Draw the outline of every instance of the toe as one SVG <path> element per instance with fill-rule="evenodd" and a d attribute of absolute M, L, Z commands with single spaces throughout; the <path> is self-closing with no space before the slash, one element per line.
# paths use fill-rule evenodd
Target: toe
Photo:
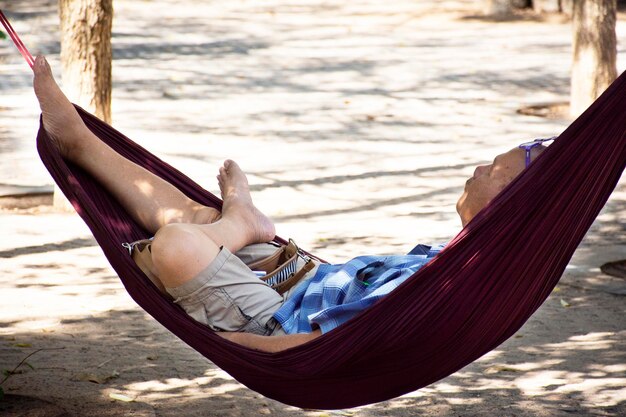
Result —
<path fill-rule="evenodd" d="M 35 74 L 37 75 L 41 72 L 44 67 L 44 65 L 45 59 L 43 55 L 38 55 L 35 60 L 34 69 Z"/>
<path fill-rule="evenodd" d="M 34 70 L 34 72 L 36 76 L 50 76 L 51 74 L 51 69 L 47 61 L 43 55 L 38 55 L 35 61 Z"/>
<path fill-rule="evenodd" d="M 229 159 L 224 162 L 224 165 L 227 170 L 231 170 L 235 169 L 236 170 L 240 169 L 238 164 L 234 161 Z"/>

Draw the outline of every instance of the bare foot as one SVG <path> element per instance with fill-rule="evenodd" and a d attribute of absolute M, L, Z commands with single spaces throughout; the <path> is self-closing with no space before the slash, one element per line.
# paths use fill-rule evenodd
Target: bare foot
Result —
<path fill-rule="evenodd" d="M 275 228 L 271 220 L 258 210 L 254 205 L 252 201 L 246 176 L 238 165 L 238 164 L 231 160 L 226 160 L 220 169 L 217 177 L 223 201 L 222 218 L 226 220 L 231 220 L 237 223 L 246 237 L 246 244 L 269 242 L 275 237 Z"/>
<path fill-rule="evenodd" d="M 34 89 L 42 111 L 43 124 L 46 131 L 55 143 L 63 156 L 67 158 L 72 159 L 77 150 L 81 137 L 83 138 L 86 127 L 74 107 L 60 89 L 54 79 L 49 65 L 43 56 L 37 56 L 33 70 L 34 72 Z"/>

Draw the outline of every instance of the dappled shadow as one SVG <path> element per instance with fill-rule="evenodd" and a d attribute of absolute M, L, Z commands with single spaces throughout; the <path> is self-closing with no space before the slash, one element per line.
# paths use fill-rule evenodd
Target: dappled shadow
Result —
<path fill-rule="evenodd" d="M 114 28 L 113 50 L 117 68 L 132 75 L 114 78 L 114 88 L 119 97 L 146 101 L 159 100 L 184 101 L 188 114 L 164 114 L 157 123 L 171 133 L 205 133 L 213 135 L 268 136 L 292 143 L 304 141 L 330 141 L 347 136 L 358 137 L 360 141 L 401 141 L 396 134 L 392 140 L 382 132 L 399 128 L 442 128 L 449 124 L 449 120 L 412 116 L 393 116 L 397 108 L 414 106 L 416 101 L 428 106 L 445 107 L 449 101 L 480 104 L 481 94 L 467 96 L 467 92 L 496 91 L 500 97 L 523 97 L 536 92 L 567 93 L 570 82 L 545 66 L 528 64 L 523 72 L 502 71 L 499 67 L 488 70 L 470 70 L 450 64 L 449 71 L 432 71 L 426 68 L 427 62 L 450 62 L 452 53 L 459 60 L 465 55 L 470 63 L 480 59 L 472 54 L 475 43 L 484 41 L 484 30 L 467 30 L 463 36 L 452 36 L 446 31 L 418 35 L 413 38 L 402 36 L 387 39 L 379 36 L 375 26 L 359 26 L 359 36 L 351 35 L 342 24 L 333 21 L 317 26 L 315 32 L 297 20 L 273 19 L 275 12 L 297 16 L 321 14 L 334 18 L 340 16 L 356 25 L 367 13 L 347 5 L 331 5 L 339 15 L 333 15 L 326 5 L 308 4 L 294 9 L 272 5 L 259 8 L 259 14 L 254 16 L 228 9 L 220 18 L 208 22 L 207 17 L 193 16 L 183 19 L 174 15 L 157 28 L 148 20 L 137 19 L 133 28 Z M 388 119 L 374 111 L 352 116 L 346 121 L 343 100 L 358 101 L 362 98 L 394 103 Z M 204 109 L 213 100 L 240 101 L 246 124 L 232 123 L 215 113 L 192 109 L 196 102 Z M 529 47 L 562 52 L 570 47 L 564 42 L 554 41 L 535 46 L 508 44 L 507 52 L 527 53 Z M 135 115 L 136 128 L 155 129 L 155 123 L 139 108 L 128 109 Z M 394 74 L 408 72 L 420 73 L 399 83 L 393 83 Z M 428 58 L 425 64 L 413 63 L 407 68 L 406 55 Z M 319 121 L 337 117 L 332 127 L 319 128 Z M 135 71 L 141 59 L 151 63 L 147 71 Z M 411 138 L 410 132 L 405 139 L 409 143 L 420 143 L 428 138 Z M 209 37 L 190 39 L 185 34 L 200 34 L 208 31 Z M 415 14 L 417 10 L 407 10 L 406 15 Z M 309 103 L 307 96 L 316 97 Z"/>
<path fill-rule="evenodd" d="M 507 93 L 514 94 L 521 91 L 530 89 L 540 91 L 550 91 L 565 95 L 569 93 L 569 77 L 560 76 L 553 75 L 548 78 L 541 68 L 532 68 L 522 77 L 512 77 L 511 74 L 495 71 L 478 71 L 470 73 L 464 72 L 456 72 L 452 71 L 430 81 L 445 84 L 456 82 L 457 83 L 462 83 L 461 86 L 485 90 L 496 88 L 503 93 Z M 554 45 L 555 48 L 562 49 L 565 45 Z M 549 46 L 543 45 L 541 48 L 545 50 Z"/>
<path fill-rule="evenodd" d="M 435 173 L 444 170 L 455 170 L 474 166 L 474 164 L 460 164 L 458 165 L 438 167 L 420 168 L 412 170 L 376 171 L 364 172 L 355 174 L 328 176 L 309 179 L 289 180 L 276 180 L 269 184 L 255 184 L 250 186 L 250 191 L 261 191 L 270 188 L 287 187 L 296 189 L 301 186 L 308 185 L 318 185 L 322 186 L 328 184 L 338 184 L 351 181 L 367 179 L 373 179 L 385 177 L 406 176 L 415 176 L 430 173 Z"/>
<path fill-rule="evenodd" d="M 33 19 L 43 17 L 49 15 L 50 9 L 57 6 L 57 0 L 0 0 L 0 7 L 9 19 Z"/>
<path fill-rule="evenodd" d="M 25 396 L 21 396 L 5 395 L 0 401 L 0 411 L 4 417 L 17 417 L 26 416 L 49 417 L 69 417 L 62 408 L 57 405 L 36 398 Z"/>
<path fill-rule="evenodd" d="M 11 258 L 23 255 L 36 254 L 44 253 L 54 251 L 64 251 L 84 247 L 89 247 L 98 246 L 94 238 L 76 238 L 67 241 L 55 243 L 48 243 L 40 245 L 29 246 L 0 251 L 0 258 Z M 44 265 L 39 268 L 45 268 L 48 266 Z"/>
<path fill-rule="evenodd" d="M 572 19 L 564 13 L 537 13 L 531 10 L 525 9 L 527 10 L 516 10 L 512 13 L 484 15 L 486 14 L 471 14 L 465 15 L 459 18 L 460 21 L 477 21 L 495 23 L 529 22 L 546 23 L 567 23 Z"/>
<path fill-rule="evenodd" d="M 186 346 L 137 308 L 112 310 L 88 317 L 68 318 L 42 332 L 17 330 L 0 337 L 0 364 L 17 363 L 26 354 L 35 349 L 64 349 L 40 352 L 28 361 L 34 367 L 12 377 L 7 386 L 10 393 L 29 392 L 28 387 L 36 387 L 38 392 L 47 392 L 46 399 L 59 402 L 69 392 L 79 401 L 59 403 L 72 415 L 84 415 L 108 400 L 109 393 L 118 393 L 133 399 L 137 410 L 151 410 L 161 416 L 205 416 L 273 414 L 282 416 L 323 415 L 313 410 L 305 411 L 264 398 L 237 383 L 211 363 Z M 623 325 L 612 320 L 610 309 L 620 309 L 621 299 L 589 294 L 564 287 L 544 305 L 515 336 L 495 351 L 451 376 L 424 389 L 390 401 L 350 410 L 355 416 L 404 415 L 418 411 L 423 416 L 489 415 L 542 416 L 589 415 L 618 415 L 626 411 L 626 403 L 618 396 L 623 383 L 623 354 L 626 342 Z M 86 381 L 82 374 L 98 376 L 116 375 L 101 385 Z M 559 301 L 562 297 L 570 301 L 572 307 L 564 308 Z M 19 323 L 2 323 L 1 328 L 17 327 Z M 118 402 L 110 405 L 120 413 L 122 405 Z"/>
<path fill-rule="evenodd" d="M 113 49 L 114 59 L 131 59 L 146 60 L 175 58 L 180 56 L 189 55 L 194 55 L 198 56 L 207 55 L 216 55 L 223 56 L 227 54 L 248 54 L 253 50 L 267 48 L 269 44 L 257 41 L 228 40 L 214 41 L 216 42 L 186 44 L 184 43 L 177 43 L 169 45 L 161 42 L 155 45 L 145 44 L 134 45 L 126 47 L 122 46 L 118 46 Z M 147 87 L 148 83 L 143 83 L 135 80 L 132 84 Z M 195 83 L 200 83 L 198 79 Z"/>
<path fill-rule="evenodd" d="M 278 215 L 272 217 L 276 222 L 285 222 L 293 220 L 297 220 L 314 218 L 341 214 L 354 213 L 365 211 L 370 211 L 385 207 L 385 208 L 392 207 L 396 205 L 426 201 L 436 196 L 449 193 L 458 190 L 458 186 L 442 189 L 438 189 L 422 193 L 417 193 L 406 196 L 390 198 L 377 199 L 373 201 L 369 201 L 357 200 L 354 206 L 343 208 L 335 208 L 324 210 L 286 215 Z"/>

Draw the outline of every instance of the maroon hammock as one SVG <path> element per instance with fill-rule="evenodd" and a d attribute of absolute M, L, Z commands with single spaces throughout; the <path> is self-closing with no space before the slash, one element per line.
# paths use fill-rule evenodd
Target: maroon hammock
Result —
<path fill-rule="evenodd" d="M 106 190 L 80 168 L 62 159 L 41 126 L 36 143 L 42 160 L 79 214 L 86 222 L 128 291 L 137 303 L 169 330 L 248 387 L 276 400 L 304 408 L 343 408 L 386 400 L 430 384 L 458 370 L 496 347 L 516 332 L 550 294 L 575 250 L 617 183 L 626 163 L 626 72 L 539 157 L 460 232 L 440 254 L 384 299 L 338 328 L 304 345 L 273 354 L 251 350 L 225 340 L 191 318 L 176 305 L 165 299 L 136 266 L 121 243 L 147 237 L 148 233 L 139 226 Z M 179 172 L 95 117 L 79 109 L 80 116 L 95 134 L 122 155 L 173 184 L 194 200 L 219 209 L 222 201 Z"/>

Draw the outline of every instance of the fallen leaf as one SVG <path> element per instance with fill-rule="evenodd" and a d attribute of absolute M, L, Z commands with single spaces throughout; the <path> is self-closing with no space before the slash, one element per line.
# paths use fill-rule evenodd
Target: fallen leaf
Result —
<path fill-rule="evenodd" d="M 12 346 L 16 347 L 23 348 L 28 348 L 32 347 L 32 344 L 28 343 L 17 343 Z"/>
<path fill-rule="evenodd" d="M 495 365 L 488 368 L 483 372 L 486 374 L 492 374 L 500 372 L 520 372 L 522 371 L 518 369 L 510 366 L 504 365 Z"/>
<path fill-rule="evenodd" d="M 124 402 L 133 402 L 134 400 L 135 399 L 128 396 L 122 394 L 110 393 L 109 396 L 112 399 Z"/>
<path fill-rule="evenodd" d="M 563 299 L 560 299 L 560 303 L 562 307 L 566 307 L 564 308 L 570 307 L 570 303 L 569 303 Z"/>

